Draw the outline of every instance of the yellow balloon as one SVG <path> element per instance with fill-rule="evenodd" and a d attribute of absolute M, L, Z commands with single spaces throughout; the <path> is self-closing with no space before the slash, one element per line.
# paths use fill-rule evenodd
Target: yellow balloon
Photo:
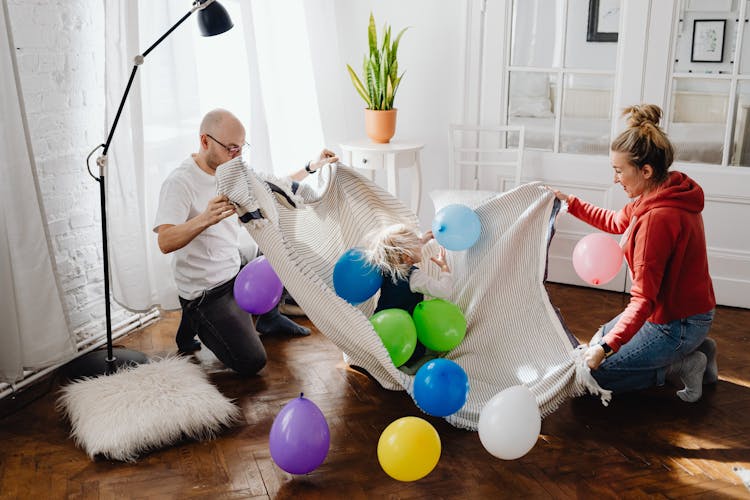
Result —
<path fill-rule="evenodd" d="M 380 436 L 377 451 L 380 464 L 384 471 L 393 478 L 400 481 L 415 481 L 424 477 L 430 473 L 437 464 L 440 457 L 441 449 L 440 437 L 434 427 L 423 419 L 416 417 L 403 417 L 389 424 Z"/>

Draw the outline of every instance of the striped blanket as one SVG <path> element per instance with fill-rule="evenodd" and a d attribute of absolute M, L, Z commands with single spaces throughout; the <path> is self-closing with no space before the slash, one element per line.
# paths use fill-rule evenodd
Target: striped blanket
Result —
<path fill-rule="evenodd" d="M 456 284 L 451 299 L 465 313 L 468 329 L 463 342 L 444 356 L 458 363 L 468 374 L 470 389 L 467 402 L 459 412 L 446 418 L 454 426 L 476 430 L 483 405 L 502 389 L 524 383 L 535 395 L 543 416 L 553 412 L 564 399 L 588 392 L 600 394 L 605 405 L 610 395 L 596 384 L 582 360 L 583 349 L 576 347 L 577 341 L 567 333 L 543 286 L 548 246 L 557 209 L 553 196 L 535 184 L 529 184 L 490 198 L 475 208 L 483 227 L 478 242 L 467 251 L 447 253 Z M 400 222 L 417 224 L 416 217 L 405 205 L 371 181 L 344 165 L 325 167 L 318 175 L 318 187 L 303 184 L 295 197 L 296 208 L 270 190 L 266 182 L 240 162 L 234 161 L 220 166 L 216 172 L 218 190 L 237 205 L 239 215 L 254 211 L 264 217 L 244 224 L 294 298 L 317 328 L 345 353 L 349 362 L 368 371 L 386 389 L 407 391 L 413 396 L 413 377 L 397 369 L 369 321 L 376 299 L 354 306 L 339 297 L 333 289 L 333 267 L 344 251 L 360 244 L 362 237 L 373 229 Z M 438 251 L 436 242 L 425 247 L 425 258 Z M 437 266 L 427 266 L 435 273 Z"/>

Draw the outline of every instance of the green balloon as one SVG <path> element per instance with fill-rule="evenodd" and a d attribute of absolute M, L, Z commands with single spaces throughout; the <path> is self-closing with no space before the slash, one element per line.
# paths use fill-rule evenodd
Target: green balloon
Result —
<path fill-rule="evenodd" d="M 411 356 L 414 352 L 416 347 L 417 335 L 415 325 L 409 313 L 401 309 L 385 309 L 376 313 L 370 318 L 370 322 L 386 348 L 395 366 L 398 367 L 404 364 Z"/>
<path fill-rule="evenodd" d="M 467 327 L 466 320 L 460 308 L 454 304 L 441 299 L 435 299 L 420 302 L 416 307 L 413 313 L 414 322 L 416 327 L 418 340 L 428 348 L 434 351 L 444 352 L 455 348 L 465 337 Z"/>

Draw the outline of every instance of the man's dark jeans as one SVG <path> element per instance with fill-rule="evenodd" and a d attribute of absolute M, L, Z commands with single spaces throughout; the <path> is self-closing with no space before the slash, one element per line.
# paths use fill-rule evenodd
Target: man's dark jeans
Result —
<path fill-rule="evenodd" d="M 267 359 L 266 351 L 253 324 L 251 315 L 238 306 L 233 296 L 234 278 L 228 282 L 206 292 L 201 296 L 192 300 L 186 300 L 180 297 L 182 309 L 182 318 L 177 334 L 178 339 L 192 339 L 196 334 L 202 343 L 215 354 L 220 361 L 233 370 L 244 375 L 253 375 L 265 366 Z"/>

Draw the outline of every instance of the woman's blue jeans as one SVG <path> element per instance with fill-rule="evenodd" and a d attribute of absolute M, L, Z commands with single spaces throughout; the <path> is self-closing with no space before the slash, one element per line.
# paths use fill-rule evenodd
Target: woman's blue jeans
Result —
<path fill-rule="evenodd" d="M 664 384 L 666 372 L 671 364 L 682 359 L 694 351 L 707 336 L 714 317 L 714 309 L 706 313 L 699 314 L 665 324 L 646 322 L 631 340 L 622 346 L 619 351 L 604 360 L 597 370 L 592 370 L 592 374 L 602 388 L 618 393 L 639 390 Z M 620 314 L 602 327 L 602 336 L 606 335 L 618 321 Z"/>

